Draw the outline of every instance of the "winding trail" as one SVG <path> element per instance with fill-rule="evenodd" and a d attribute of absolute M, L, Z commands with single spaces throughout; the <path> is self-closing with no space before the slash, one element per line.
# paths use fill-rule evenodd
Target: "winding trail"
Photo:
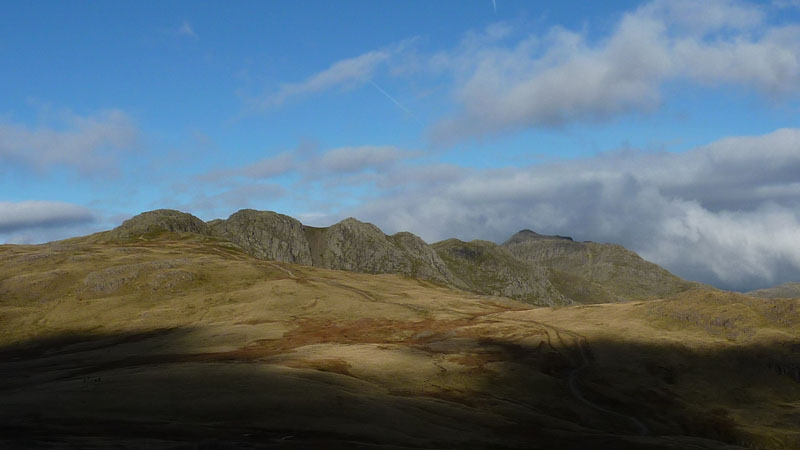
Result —
<path fill-rule="evenodd" d="M 540 326 L 544 329 L 553 331 L 561 344 L 567 346 L 561 334 L 571 337 L 577 349 L 580 360 L 579 366 L 569 371 L 568 376 L 568 384 L 570 392 L 578 401 L 596 410 L 623 420 L 629 422 L 636 431 L 638 435 L 646 436 L 651 434 L 649 429 L 642 421 L 635 417 L 606 408 L 595 403 L 587 399 L 580 388 L 579 381 L 579 373 L 589 366 L 589 358 L 587 357 L 585 348 L 588 344 L 586 337 L 574 332 L 541 322 L 533 320 L 524 320 L 503 318 L 503 320 Z"/>

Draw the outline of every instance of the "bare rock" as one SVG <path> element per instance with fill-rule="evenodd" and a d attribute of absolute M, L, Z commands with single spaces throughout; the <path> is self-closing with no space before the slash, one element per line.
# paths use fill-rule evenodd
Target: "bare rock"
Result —
<path fill-rule="evenodd" d="M 208 223 L 212 234 L 228 240 L 238 245 L 248 253 L 258 258 L 307 265 L 311 265 L 312 261 L 308 242 L 303 232 L 303 225 L 294 218 L 270 211 L 258 211 L 250 209 L 244 209 L 233 214 L 226 220 L 215 220 Z"/>
<path fill-rule="evenodd" d="M 463 284 L 453 275 L 431 247 L 420 238 L 410 233 L 401 233 L 391 236 L 387 236 L 373 224 L 361 222 L 351 217 L 326 228 L 304 227 L 312 252 L 313 265 L 326 268 L 368 273 L 392 273 L 439 282 L 444 284 L 458 286 Z"/>

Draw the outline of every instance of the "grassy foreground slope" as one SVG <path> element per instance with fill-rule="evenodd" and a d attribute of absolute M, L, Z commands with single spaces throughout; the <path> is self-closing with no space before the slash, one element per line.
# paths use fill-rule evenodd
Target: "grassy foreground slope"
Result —
<path fill-rule="evenodd" d="M 761 300 L 738 295 L 698 290 L 669 299 L 645 302 L 539 309 L 504 298 L 473 295 L 394 275 L 367 275 L 255 259 L 227 241 L 201 234 L 152 232 L 138 237 L 115 238 L 107 233 L 39 246 L 0 245 L 0 448 L 543 448 L 638 448 L 642 449 L 800 448 L 797 425 L 800 414 L 800 321 L 797 300 Z"/>

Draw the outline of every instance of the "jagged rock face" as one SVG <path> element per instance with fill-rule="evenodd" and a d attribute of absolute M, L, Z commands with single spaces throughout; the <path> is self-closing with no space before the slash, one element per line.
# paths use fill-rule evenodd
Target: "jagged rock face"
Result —
<path fill-rule="evenodd" d="M 126 239 L 141 236 L 150 233 L 154 233 L 166 231 L 173 232 L 187 232 L 207 235 L 211 233 L 207 224 L 200 219 L 190 214 L 174 210 L 163 209 L 145 212 L 125 221 L 121 225 L 110 232 L 111 239 Z"/>
<path fill-rule="evenodd" d="M 451 271 L 434 249 L 419 237 L 409 232 L 399 232 L 387 238 L 404 251 L 407 257 L 411 260 L 412 266 L 412 272 L 407 275 L 425 279 L 442 281 L 449 285 L 464 289 L 469 286 L 465 283 L 454 274 Z"/>
<path fill-rule="evenodd" d="M 410 267 L 400 249 L 391 244 L 383 233 L 375 225 L 360 222 L 352 218 L 348 218 L 323 230 L 321 238 L 318 242 L 319 250 L 314 253 L 320 255 L 314 264 L 327 268 L 372 273 L 401 273 L 410 271 Z"/>
<path fill-rule="evenodd" d="M 387 236 L 373 224 L 361 222 L 351 217 L 327 228 L 304 227 L 311 249 L 313 265 L 325 268 L 370 273 L 392 273 L 441 282 L 450 285 L 459 285 L 459 281 L 450 272 L 444 263 L 433 250 L 420 238 L 410 233 L 401 233 L 391 236 Z"/>
<path fill-rule="evenodd" d="M 518 260 L 507 250 L 491 242 L 483 241 L 464 242 L 456 239 L 450 239 L 433 245 L 438 254 L 447 264 L 454 274 L 467 283 L 469 290 L 486 294 L 504 296 L 534 304 L 551 306 L 569 304 L 573 302 L 561 294 L 549 281 L 547 269 L 535 263 L 528 263 Z"/>
<path fill-rule="evenodd" d="M 269 211 L 260 211 L 245 209 L 235 213 L 226 220 L 216 220 L 209 222 L 210 229 L 213 234 L 235 243 L 248 253 L 258 258 L 307 265 L 312 265 L 312 260 L 308 242 L 303 232 L 303 225 L 294 218 Z"/>
<path fill-rule="evenodd" d="M 556 276 L 550 278 L 561 291 L 574 290 L 576 281 L 584 284 L 579 288 L 587 294 L 599 296 L 599 301 L 619 301 L 652 298 L 674 294 L 699 286 L 698 284 L 685 281 L 657 265 L 644 260 L 638 255 L 618 245 L 587 242 L 575 242 L 565 239 L 542 239 L 521 231 L 502 245 L 506 249 L 519 260 L 540 264 L 553 270 Z"/>
<path fill-rule="evenodd" d="M 372 224 L 364 223 L 352 218 L 348 218 L 327 228 L 318 229 L 307 227 L 306 234 L 312 247 L 314 265 L 326 268 L 371 273 L 402 273 L 411 270 L 402 251 L 390 243 L 382 231 Z"/>

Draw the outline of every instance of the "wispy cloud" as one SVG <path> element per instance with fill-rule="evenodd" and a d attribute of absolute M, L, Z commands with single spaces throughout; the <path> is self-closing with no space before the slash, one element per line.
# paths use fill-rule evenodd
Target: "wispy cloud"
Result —
<path fill-rule="evenodd" d="M 214 195 L 199 194 L 186 204 L 194 211 L 217 215 L 246 207 L 256 207 L 289 197 L 302 208 L 311 208 L 320 204 L 327 212 L 350 204 L 365 196 L 371 197 L 374 190 L 369 187 L 375 183 L 386 179 L 387 174 L 394 172 L 403 162 L 418 157 L 420 153 L 391 146 L 366 146 L 340 147 L 321 152 L 305 142 L 295 149 L 264 158 L 244 166 L 212 171 L 197 177 L 195 182 L 187 185 L 190 191 L 196 191 L 191 187 L 201 183 L 206 190 L 217 191 Z"/>
<path fill-rule="evenodd" d="M 418 153 L 391 146 L 358 146 L 334 148 L 323 152 L 314 151 L 304 146 L 295 150 L 280 153 L 237 168 L 217 170 L 199 176 L 199 180 L 219 183 L 242 178 L 249 179 L 264 180 L 286 175 L 292 175 L 307 179 L 320 180 L 369 171 L 385 171 L 403 160 L 414 157 Z"/>
<path fill-rule="evenodd" d="M 334 88 L 351 88 L 365 83 L 373 77 L 377 69 L 389 59 L 391 53 L 387 50 L 369 51 L 359 56 L 338 61 L 326 69 L 311 76 L 300 82 L 282 84 L 278 90 L 264 97 L 261 101 L 261 105 L 265 107 L 272 107 L 279 106 L 292 99 L 303 96 L 328 90 Z"/>
<path fill-rule="evenodd" d="M 66 113 L 56 126 L 47 126 L 31 127 L 23 124 L 7 122 L 0 122 L 0 162 L 7 164 L 15 164 L 41 171 L 59 167 L 75 169 L 84 174 L 95 174 L 113 170 L 116 166 L 117 158 L 121 152 L 132 149 L 138 138 L 138 131 L 129 116 L 121 110 L 111 110 L 85 116 Z"/>
<path fill-rule="evenodd" d="M 177 27 L 176 34 L 179 36 L 187 37 L 197 39 L 198 37 L 192 26 L 188 20 L 184 20 L 178 28 Z"/>

